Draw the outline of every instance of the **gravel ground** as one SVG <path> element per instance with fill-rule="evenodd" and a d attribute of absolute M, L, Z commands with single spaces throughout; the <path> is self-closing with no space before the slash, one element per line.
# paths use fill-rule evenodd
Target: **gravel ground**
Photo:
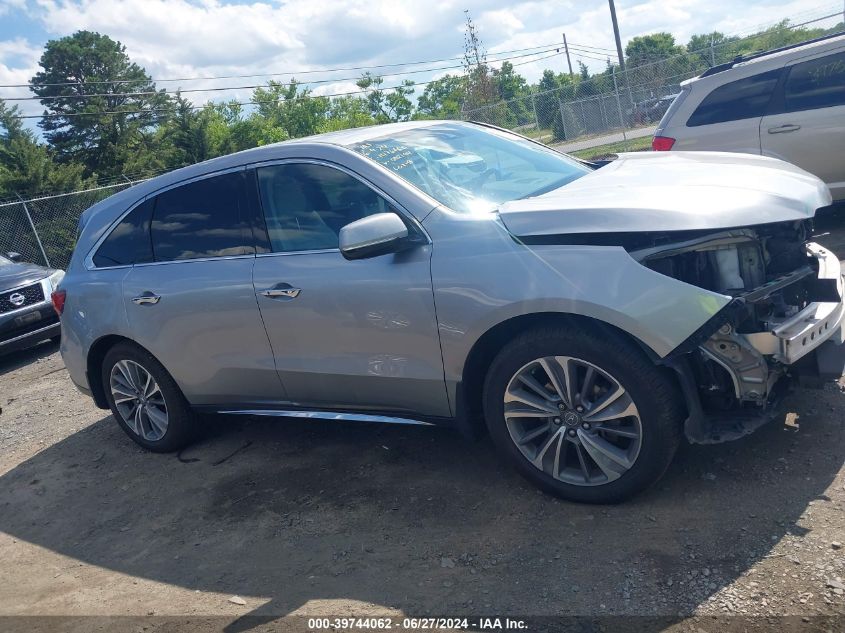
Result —
<path fill-rule="evenodd" d="M 498 460 L 488 439 L 472 444 L 446 430 L 294 420 L 207 420 L 206 438 L 177 456 L 146 453 L 126 438 L 113 419 L 73 389 L 54 345 L 46 344 L 0 361 L 0 616 L 179 616 L 183 619 L 122 620 L 121 630 L 153 630 L 191 622 L 194 628 L 264 629 L 279 615 L 386 615 L 660 616 L 643 630 L 841 630 L 845 621 L 845 398 L 842 381 L 820 390 L 797 390 L 787 398 L 784 415 L 751 436 L 722 446 L 684 446 L 659 485 L 625 505 L 603 507 L 575 505 L 539 493 Z M 819 241 L 845 255 L 845 233 L 831 220 Z M 53 628 L 90 630 L 93 620 L 51 620 Z M 6 629 L 31 628 L 33 620 L 6 620 Z M 713 615 L 756 616 L 713 620 Z M 111 619 L 95 623 L 104 631 Z"/>

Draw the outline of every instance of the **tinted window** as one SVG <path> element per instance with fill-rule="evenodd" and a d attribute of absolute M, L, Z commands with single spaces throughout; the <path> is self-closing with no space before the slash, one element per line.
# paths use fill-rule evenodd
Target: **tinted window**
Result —
<path fill-rule="evenodd" d="M 146 201 L 130 212 L 112 231 L 101 245 L 92 259 L 95 266 L 100 267 L 127 265 L 152 261 L 152 252 L 149 232 L 152 206 L 152 201 Z"/>
<path fill-rule="evenodd" d="M 690 117 L 687 123 L 690 127 L 763 116 L 781 73 L 778 69 L 722 85 L 711 92 L 702 102 Z"/>
<path fill-rule="evenodd" d="M 340 170 L 317 164 L 284 164 L 257 169 L 261 201 L 265 217 L 271 245 L 274 252 L 284 252 L 338 248 L 338 233 L 344 225 L 372 214 L 389 211 L 389 204 L 364 183 Z"/>
<path fill-rule="evenodd" d="M 151 226 L 151 234 L 155 261 L 163 261 L 240 255 L 253 252 L 251 234 L 244 220 L 247 216 L 247 207 L 244 172 L 236 172 L 201 180 L 169 190 L 157 196 Z"/>
<path fill-rule="evenodd" d="M 845 52 L 843 52 L 797 64 L 791 69 L 785 83 L 784 96 L 784 108 L 786 112 L 806 110 L 841 105 L 845 105 Z"/>

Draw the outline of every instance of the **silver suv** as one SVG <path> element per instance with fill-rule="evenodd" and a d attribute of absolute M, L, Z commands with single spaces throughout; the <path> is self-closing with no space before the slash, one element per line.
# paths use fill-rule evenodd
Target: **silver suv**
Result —
<path fill-rule="evenodd" d="M 845 161 L 841 159 L 845 144 L 845 34 L 841 33 L 743 58 L 711 68 L 701 76 L 683 83 L 681 91 L 659 124 L 653 140 L 653 149 L 678 151 L 709 150 L 760 154 L 788 161 L 820 177 L 830 188 L 834 200 L 845 201 Z"/>
<path fill-rule="evenodd" d="M 451 425 L 471 436 L 487 429 L 500 449 L 524 475 L 547 491 L 589 503 L 620 500 L 646 487 L 664 473 L 682 436 L 696 443 L 739 438 L 770 417 L 797 360 L 813 356 L 826 341 L 842 342 L 843 291 L 838 258 L 809 240 L 814 210 L 830 203 L 829 191 L 817 177 L 775 159 L 727 154 L 630 154 L 600 169 L 508 132 L 477 124 L 428 121 L 349 130 L 250 150 L 171 172 L 117 194 L 84 212 L 80 238 L 57 298 L 62 306 L 63 357 L 74 383 L 113 415 L 133 440 L 154 451 L 176 450 L 195 436 L 201 412 Z"/>

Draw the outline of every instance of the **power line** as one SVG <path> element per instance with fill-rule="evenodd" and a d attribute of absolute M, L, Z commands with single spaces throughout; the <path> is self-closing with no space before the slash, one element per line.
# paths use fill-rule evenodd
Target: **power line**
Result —
<path fill-rule="evenodd" d="M 584 57 L 588 59 L 600 61 L 606 61 L 610 58 L 610 54 L 604 57 L 600 57 L 591 55 L 579 50 L 576 50 L 572 53 L 578 58 Z"/>
<path fill-rule="evenodd" d="M 317 69 L 268 73 L 229 75 L 220 76 L 149 79 L 143 80 L 153 83 L 162 83 L 182 81 L 207 81 L 223 79 L 239 79 L 263 77 L 290 76 L 377 69 L 419 65 L 464 60 L 463 56 L 438 59 L 364 66 L 344 67 L 328 69 Z M 139 80 L 97 80 L 82 82 L 61 82 L 41 84 L 41 86 L 59 87 L 64 86 L 107 85 L 130 83 L 138 83 Z M 559 42 L 530 47 L 496 52 L 489 55 L 497 56 L 534 50 L 538 53 L 544 52 L 535 49 L 542 49 L 561 48 Z M 33 83 L 0 85 L 0 88 L 31 88 Z M 504 60 L 502 58 L 487 60 L 492 62 Z"/>
<path fill-rule="evenodd" d="M 570 43 L 570 47 L 574 47 L 573 46 L 585 49 L 592 49 L 598 52 L 616 53 L 614 49 L 603 47 L 598 47 L 590 45 L 574 43 Z"/>
<path fill-rule="evenodd" d="M 159 91 L 155 90 L 149 91 L 118 93 L 120 92 L 76 95 L 58 95 L 42 97 L 37 96 L 4 98 L 5 101 L 38 101 L 68 99 L 75 100 L 81 100 L 98 98 L 151 96 L 163 94 L 174 95 L 189 93 L 215 92 L 253 89 L 266 86 L 266 84 L 253 85 L 233 86 L 202 88 L 195 88 L 171 91 L 163 90 Z M 384 74 L 379 77 L 399 77 L 407 75 L 463 68 L 463 65 L 453 65 Z M 278 84 L 282 86 L 325 84 L 359 80 L 361 76 L 317 80 L 306 82 L 288 82 Z M 558 52 L 561 45 L 556 45 L 548 49 L 492 60 L 494 62 L 505 61 L 539 55 L 553 51 Z"/>
<path fill-rule="evenodd" d="M 62 114 L 22 115 L 14 118 L 21 119 L 66 118 L 85 116 L 128 115 L 162 113 L 166 112 L 173 113 L 179 112 L 180 108 L 167 107 L 169 108 L 153 108 L 128 111 L 124 110 L 68 113 Z M 285 103 L 305 99 L 343 97 L 370 93 L 373 90 L 360 90 L 324 95 L 301 94 L 282 101 Z M 261 101 L 251 100 L 242 102 L 227 102 L 216 105 L 232 106 L 265 105 L 278 103 L 278 100 L 267 100 Z M 545 60 L 561 54 L 558 49 L 553 53 L 537 59 L 520 62 L 513 64 L 514 67 Z M 195 110 L 206 108 L 209 104 L 192 105 L 182 109 Z M 405 87 L 401 85 L 380 88 L 376 89 L 380 91 L 387 91 Z M 440 80 L 431 80 L 414 84 L 413 87 L 424 86 Z"/>

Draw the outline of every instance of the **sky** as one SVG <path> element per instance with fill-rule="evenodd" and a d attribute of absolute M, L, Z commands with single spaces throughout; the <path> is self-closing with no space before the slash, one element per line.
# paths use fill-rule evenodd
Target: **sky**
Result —
<path fill-rule="evenodd" d="M 450 72 L 458 74 L 463 48 L 465 9 L 471 14 L 490 59 L 509 58 L 530 81 L 536 81 L 544 68 L 566 71 L 566 58 L 553 49 L 566 33 L 574 67 L 579 58 L 593 70 L 603 70 L 608 56 L 615 58 L 615 48 L 607 0 L 208 0 L 0 0 L 0 86 L 26 83 L 39 68 L 38 63 L 45 42 L 84 29 L 104 33 L 124 44 L 130 57 L 168 90 L 264 84 L 272 73 L 277 80 L 324 80 L 312 88 L 321 95 L 356 90 L 354 80 L 361 70 L 326 72 L 331 69 L 447 59 L 452 61 L 381 69 L 387 87 L 398 84 L 403 78 L 426 81 Z M 844 9 L 841 0 L 629 0 L 615 0 L 623 46 L 631 37 L 666 30 L 684 45 L 692 34 L 716 30 L 729 34 L 746 34 L 789 17 L 795 24 Z M 248 99 L 251 88 L 189 95 L 196 104 L 211 99 Z M 0 87 L 0 98 L 31 96 L 26 88 Z M 42 111 L 37 101 L 17 102 L 27 115 Z M 258 77 L 234 79 L 190 79 L 235 75 L 264 75 Z M 386 75 L 411 70 L 421 71 L 406 76 Z"/>

